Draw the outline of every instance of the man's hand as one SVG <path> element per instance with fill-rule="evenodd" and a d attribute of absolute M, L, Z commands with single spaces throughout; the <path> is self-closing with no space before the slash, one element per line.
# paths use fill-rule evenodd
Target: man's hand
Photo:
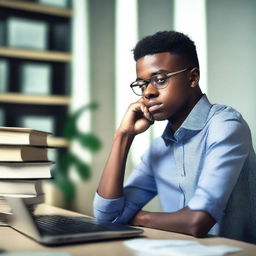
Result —
<path fill-rule="evenodd" d="M 145 104 L 143 103 L 143 99 L 141 98 L 140 100 L 136 102 L 131 104 L 128 109 L 119 127 L 118 131 L 124 133 L 135 135 L 142 133 L 148 129 L 154 122 L 153 118 Z"/>

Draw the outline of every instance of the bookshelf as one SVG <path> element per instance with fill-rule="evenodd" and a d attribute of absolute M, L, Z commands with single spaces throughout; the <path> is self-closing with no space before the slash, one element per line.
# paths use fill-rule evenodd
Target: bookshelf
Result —
<path fill-rule="evenodd" d="M 52 127 L 53 136 L 49 142 L 52 146 L 63 148 L 68 147 L 68 142 L 63 138 L 61 138 L 62 125 L 67 116 L 70 102 L 70 79 L 71 75 L 70 66 L 72 59 L 70 42 L 71 36 L 71 24 L 73 12 L 70 6 L 71 0 L 65 8 L 44 5 L 38 0 L 0 0 L 0 126 L 25 126 L 22 120 L 31 118 L 37 120 L 39 124 L 43 124 L 44 118 L 52 124 L 45 127 Z M 1 82 L 1 74 L 5 77 Z M 1 63 L 4 68 L 1 73 Z M 41 129 L 37 127 L 30 127 L 36 129 Z M 22 29 L 24 29 L 24 33 L 22 35 Z M 31 123 L 36 123 L 33 119 Z"/>
<path fill-rule="evenodd" d="M 41 61 L 63 62 L 67 62 L 67 63 L 71 61 L 71 55 L 68 53 L 57 52 L 45 51 L 26 50 L 22 49 L 14 49 L 6 47 L 0 47 L 0 56 L 10 58 L 14 58 L 27 59 Z"/>
<path fill-rule="evenodd" d="M 0 0 L 0 7 L 4 7 L 16 10 L 21 10 L 29 12 L 39 13 L 43 13 L 43 14 L 56 16 L 72 18 L 72 10 L 69 8 L 65 9 L 53 7 L 46 6 L 31 2 L 25 1 L 5 0 Z"/>
<path fill-rule="evenodd" d="M 56 105 L 56 106 L 60 105 L 66 106 L 70 104 L 70 97 L 68 96 L 56 96 L 48 95 L 50 96 L 34 95 L 26 95 L 15 93 L 1 93 L 0 96 L 0 103 L 18 104 L 39 105 Z"/>

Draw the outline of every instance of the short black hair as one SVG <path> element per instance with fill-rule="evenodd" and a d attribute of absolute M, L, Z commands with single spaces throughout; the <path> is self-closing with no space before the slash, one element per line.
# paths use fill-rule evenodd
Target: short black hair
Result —
<path fill-rule="evenodd" d="M 169 52 L 173 54 L 177 54 L 181 55 L 187 59 L 193 66 L 199 68 L 199 63 L 195 43 L 186 35 L 182 33 L 174 31 L 161 31 L 152 35 L 144 37 L 138 42 L 133 50 L 134 57 L 135 61 L 147 55 L 151 55 L 153 54 L 165 52 Z"/>

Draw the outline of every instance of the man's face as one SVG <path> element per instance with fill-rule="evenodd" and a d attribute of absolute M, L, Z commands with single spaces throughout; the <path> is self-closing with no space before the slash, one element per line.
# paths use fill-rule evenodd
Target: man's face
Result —
<path fill-rule="evenodd" d="M 156 89 L 150 82 L 144 91 L 142 96 L 142 100 L 149 110 L 153 116 L 154 120 L 163 120 L 170 119 L 174 116 L 184 113 L 185 109 L 189 103 L 191 89 L 190 70 L 175 75 L 170 77 L 167 81 L 167 86 L 162 89 Z M 152 55 L 147 55 L 137 60 L 136 65 L 137 79 L 148 79 L 157 72 L 162 71 L 168 73 L 177 71 L 191 67 L 181 56 L 168 53 L 169 52 L 165 52 Z"/>

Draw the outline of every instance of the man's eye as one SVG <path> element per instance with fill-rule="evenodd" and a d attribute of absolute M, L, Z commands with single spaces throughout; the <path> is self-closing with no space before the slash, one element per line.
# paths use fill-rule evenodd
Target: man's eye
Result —
<path fill-rule="evenodd" d="M 166 78 L 160 78 L 162 79 L 158 79 L 157 78 L 156 83 L 161 84 L 165 83 L 166 82 Z"/>
<path fill-rule="evenodd" d="M 159 75 L 155 77 L 155 83 L 159 85 L 160 85 L 164 84 L 167 80 L 167 77 L 164 75 Z"/>
<path fill-rule="evenodd" d="M 166 75 L 162 74 L 160 74 L 154 77 L 155 79 L 154 80 L 155 84 L 160 85 L 164 84 L 165 83 L 167 79 Z"/>

